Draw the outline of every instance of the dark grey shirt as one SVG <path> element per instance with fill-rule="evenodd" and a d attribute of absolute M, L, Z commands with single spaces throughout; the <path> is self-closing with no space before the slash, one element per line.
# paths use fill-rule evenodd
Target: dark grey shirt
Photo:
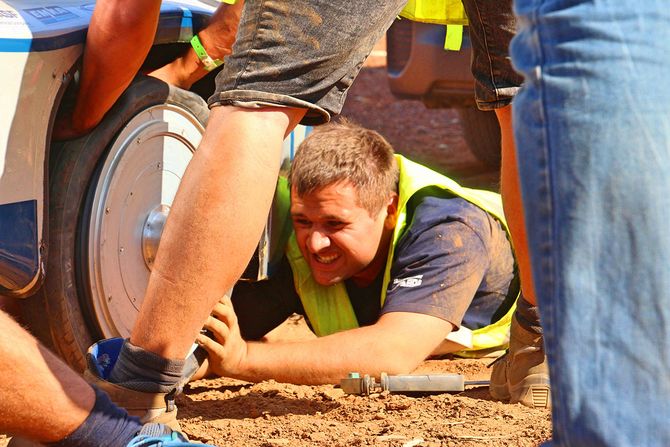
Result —
<path fill-rule="evenodd" d="M 504 302 L 511 304 L 518 290 L 511 247 L 506 234 L 498 221 L 481 209 L 458 197 L 435 197 L 429 188 L 413 196 L 409 208 L 415 211 L 407 217 L 409 227 L 396 246 L 386 301 L 382 308 L 380 301 L 383 272 L 367 287 L 361 289 L 348 280 L 345 284 L 360 325 L 374 324 L 382 314 L 390 312 L 410 312 L 431 315 L 448 321 L 458 328 L 462 324 L 473 330 L 486 325 L 497 318 L 496 312 Z M 238 283 L 233 294 L 233 301 L 243 337 L 247 339 L 259 339 L 293 313 L 305 314 L 301 302 L 293 286 L 293 276 L 288 262 L 285 258 L 275 275 L 267 281 L 256 283 Z"/>

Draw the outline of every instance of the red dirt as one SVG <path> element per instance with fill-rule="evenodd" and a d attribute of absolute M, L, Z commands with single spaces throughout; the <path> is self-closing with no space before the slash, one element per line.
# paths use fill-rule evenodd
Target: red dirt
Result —
<path fill-rule="evenodd" d="M 300 386 L 269 381 L 253 384 L 222 378 L 193 382 L 178 402 L 182 429 L 194 440 L 221 445 L 247 447 L 319 446 L 327 447 L 362 446 L 406 447 L 479 446 L 536 446 L 551 437 L 550 410 L 534 409 L 492 401 L 486 387 L 475 387 L 458 394 L 447 393 L 414 397 L 385 392 L 368 396 L 347 395 L 337 386 Z M 414 373 L 423 374 L 460 373 L 470 380 L 487 380 L 490 374 L 486 365 L 493 360 L 441 359 L 425 361 Z M 283 339 L 308 336 L 300 318 L 289 321 L 270 337 Z"/>

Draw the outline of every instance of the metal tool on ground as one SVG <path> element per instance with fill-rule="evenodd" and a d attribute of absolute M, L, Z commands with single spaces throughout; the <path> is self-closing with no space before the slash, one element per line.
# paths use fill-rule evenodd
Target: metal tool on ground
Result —
<path fill-rule="evenodd" d="M 460 392 L 464 391 L 466 386 L 485 386 L 489 384 L 488 380 L 480 381 L 466 381 L 463 375 L 457 374 L 413 375 L 389 375 L 383 372 L 381 374 L 378 382 L 367 374 L 361 377 L 359 373 L 353 372 L 339 382 L 343 391 L 348 394 L 353 394 L 366 395 L 388 391 L 392 393 L 431 393 Z"/>

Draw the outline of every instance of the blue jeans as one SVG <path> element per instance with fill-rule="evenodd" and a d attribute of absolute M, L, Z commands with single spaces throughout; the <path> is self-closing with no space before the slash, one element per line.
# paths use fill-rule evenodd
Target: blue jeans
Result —
<path fill-rule="evenodd" d="M 524 85 L 514 101 L 514 121 L 525 212 L 533 270 L 551 373 L 554 429 L 552 445 L 609 446 L 670 446 L 670 232 L 670 110 L 670 7 L 660 0 L 515 0 L 519 28 L 510 48 L 515 67 L 524 74 Z"/>

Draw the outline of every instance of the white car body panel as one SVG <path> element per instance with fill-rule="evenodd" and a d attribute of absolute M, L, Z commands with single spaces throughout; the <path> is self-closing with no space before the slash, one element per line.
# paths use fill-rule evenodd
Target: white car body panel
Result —
<path fill-rule="evenodd" d="M 34 199 L 38 200 L 38 216 L 42 216 L 45 170 L 45 149 L 48 145 L 47 136 L 52 108 L 44 105 L 54 104 L 63 82 L 63 78 L 81 52 L 81 45 L 54 51 L 29 54 L 23 53 L 0 53 L 0 65 L 14 67 L 23 65 L 23 70 L 4 70 L 0 76 L 0 82 L 3 87 L 0 93 L 0 123 L 4 123 L 0 127 L 0 204 Z M 38 227 L 41 231 L 42 223 L 38 221 Z"/>

